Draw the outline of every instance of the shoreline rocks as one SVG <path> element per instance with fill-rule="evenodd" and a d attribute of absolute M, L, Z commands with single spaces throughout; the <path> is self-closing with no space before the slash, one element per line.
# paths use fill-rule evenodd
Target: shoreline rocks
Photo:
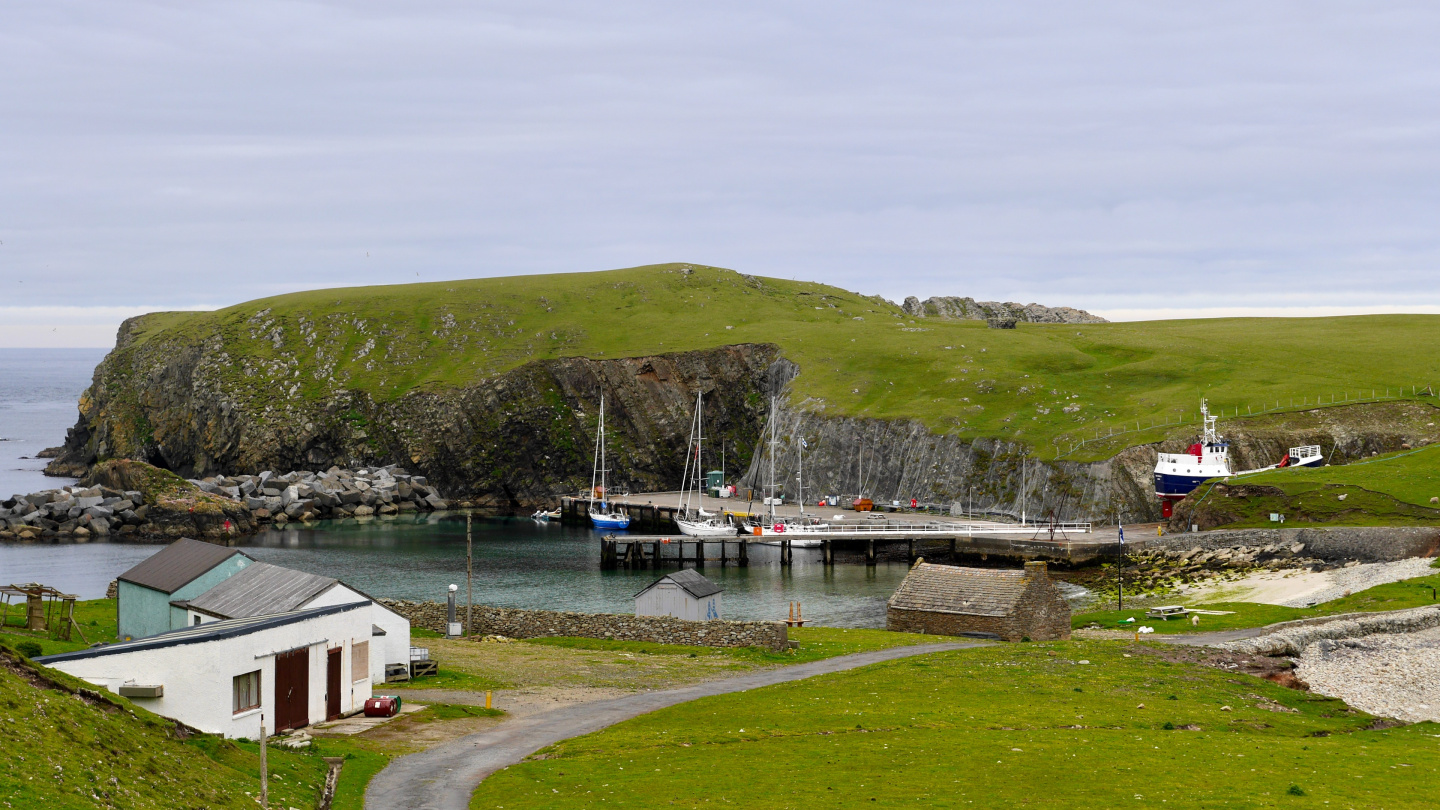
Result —
<path fill-rule="evenodd" d="M 317 520 L 443 510 L 464 504 L 451 504 L 424 476 L 414 475 L 396 465 L 344 469 L 334 466 L 324 471 L 294 471 L 280 474 L 265 470 L 257 475 L 219 475 L 190 481 L 200 490 L 236 502 L 249 511 L 257 523 L 272 522 L 279 525 L 294 521 L 305 522 Z"/>

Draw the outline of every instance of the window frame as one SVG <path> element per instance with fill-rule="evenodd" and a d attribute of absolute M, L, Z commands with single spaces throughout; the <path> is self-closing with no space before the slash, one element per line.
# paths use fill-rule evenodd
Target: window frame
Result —
<path fill-rule="evenodd" d="M 351 677 L 352 683 L 370 679 L 370 643 L 368 639 L 364 641 L 352 641 L 350 647 L 351 669 Z M 364 659 L 363 666 L 357 666 L 357 655 L 362 648 L 364 652 Z"/>
<path fill-rule="evenodd" d="M 252 671 L 243 673 L 232 677 L 232 716 L 246 713 L 262 707 L 262 683 L 261 670 L 257 669 Z M 242 679 L 249 679 L 253 677 L 253 687 L 247 696 L 254 702 L 249 705 L 238 706 L 242 694 L 239 688 Z"/>

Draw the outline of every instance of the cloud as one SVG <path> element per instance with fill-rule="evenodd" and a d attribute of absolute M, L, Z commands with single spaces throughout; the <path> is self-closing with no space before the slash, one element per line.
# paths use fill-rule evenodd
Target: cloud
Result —
<path fill-rule="evenodd" d="M 1163 5 L 1143 2 L 972 4 L 719 4 L 506 2 L 422 4 L 254 2 L 195 5 L 80 1 L 16 6 L 1 29 L 0 170 L 0 303 L 11 306 L 226 305 L 282 291 L 328 286 L 599 269 L 674 260 L 710 263 L 762 275 L 809 278 L 892 298 L 949 294 L 1117 311 L 1440 305 L 1434 274 L 1440 252 L 1440 106 L 1416 102 L 1440 91 L 1440 8 L 1420 2 Z"/>
<path fill-rule="evenodd" d="M 216 308 L 208 305 L 173 306 L 73 306 L 65 305 L 33 306 L 0 306 L 0 347 L 53 348 L 108 348 L 113 346 L 119 326 L 127 318 L 162 310 L 185 310 L 208 311 Z"/>

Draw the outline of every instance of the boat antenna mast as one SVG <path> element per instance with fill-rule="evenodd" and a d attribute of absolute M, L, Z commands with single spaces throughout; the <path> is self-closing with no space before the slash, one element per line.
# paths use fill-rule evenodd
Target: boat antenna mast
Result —
<path fill-rule="evenodd" d="M 1208 446 L 1220 443 L 1216 427 L 1218 417 L 1210 415 L 1208 408 L 1208 403 L 1206 399 L 1202 397 L 1201 412 L 1203 423 L 1203 432 L 1202 441 L 1204 445 Z"/>

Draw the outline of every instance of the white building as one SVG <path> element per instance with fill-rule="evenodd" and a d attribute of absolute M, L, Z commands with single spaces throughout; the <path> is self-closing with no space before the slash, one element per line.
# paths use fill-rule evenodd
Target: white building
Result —
<path fill-rule="evenodd" d="M 370 677 L 375 684 L 384 683 L 386 664 L 409 665 L 410 622 L 404 617 L 337 579 L 255 561 L 199 595 L 186 600 L 171 601 L 170 606 L 184 611 L 183 626 L 201 625 L 209 622 L 294 611 L 309 608 L 363 602 L 371 602 L 372 640 L 370 652 Z"/>
<path fill-rule="evenodd" d="M 720 610 L 721 588 L 692 569 L 685 569 L 664 576 L 635 595 L 635 616 L 669 616 L 694 621 L 717 620 L 721 618 Z"/>
<path fill-rule="evenodd" d="M 304 726 L 361 710 L 372 693 L 372 603 L 360 601 L 276 614 L 210 622 L 131 641 L 38 658 L 37 662 L 106 688 L 133 700 L 137 705 L 200 730 L 229 737 L 258 738 L 262 721 L 269 732 Z"/>

